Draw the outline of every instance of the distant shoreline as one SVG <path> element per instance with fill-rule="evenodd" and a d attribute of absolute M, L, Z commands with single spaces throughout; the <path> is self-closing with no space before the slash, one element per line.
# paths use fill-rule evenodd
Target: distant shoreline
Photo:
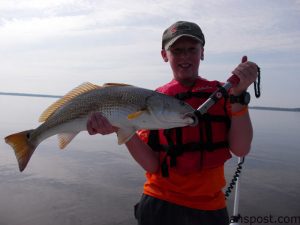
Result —
<path fill-rule="evenodd" d="M 4 92 L 0 92 L 0 95 L 16 96 L 31 97 L 41 97 L 46 98 L 44 97 L 49 98 L 60 98 L 63 96 L 58 95 L 54 95 L 40 94 L 36 94 L 24 93 L 20 93 Z"/>
<path fill-rule="evenodd" d="M 55 95 L 39 94 L 21 93 L 4 92 L 0 92 L 0 95 L 15 96 L 32 97 L 50 98 L 60 98 L 63 96 L 59 95 Z M 255 106 L 251 106 L 248 108 L 256 110 L 263 110 L 280 111 L 285 111 L 296 112 L 300 112 L 300 108 L 289 108 L 277 107 L 273 107 Z"/>
<path fill-rule="evenodd" d="M 264 110 L 279 111 L 285 111 L 296 112 L 300 112 L 300 108 L 291 108 L 275 107 L 269 107 L 253 106 L 248 107 L 251 109 L 258 110 Z"/>

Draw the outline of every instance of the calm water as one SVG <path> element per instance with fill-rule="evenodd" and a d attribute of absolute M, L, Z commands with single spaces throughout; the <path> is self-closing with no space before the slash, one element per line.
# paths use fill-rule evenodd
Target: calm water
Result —
<path fill-rule="evenodd" d="M 79 134 L 65 150 L 59 150 L 55 136 L 42 143 L 34 154 L 26 170 L 22 174 L 18 170 L 17 163 L 13 151 L 3 142 L 3 137 L 11 133 L 36 127 L 38 115 L 55 99 L 5 96 L 0 96 L 1 111 L 0 148 L 0 225 L 46 225 L 50 224 L 75 225 L 83 224 L 88 225 L 126 225 L 135 224 L 133 216 L 133 205 L 138 201 L 141 194 L 144 180 L 143 171 L 133 160 L 123 146 L 117 146 L 115 135 L 105 136 L 90 136 L 85 133 Z M 300 155 L 300 113 L 252 110 L 251 114 L 254 125 L 255 135 L 251 153 L 246 160 L 242 175 L 240 211 L 243 216 L 265 216 L 271 214 L 275 216 L 300 216 Z M 233 158 L 226 164 L 226 176 L 228 181 L 231 180 L 237 159 Z M 233 200 L 233 194 L 228 201 L 229 210 L 231 211 Z"/>

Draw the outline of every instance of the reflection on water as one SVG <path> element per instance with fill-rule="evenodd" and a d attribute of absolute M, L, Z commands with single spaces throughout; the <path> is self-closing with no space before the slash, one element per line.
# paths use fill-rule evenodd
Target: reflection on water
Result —
<path fill-rule="evenodd" d="M 89 141 L 89 145 L 83 145 L 81 140 L 71 146 L 65 151 L 58 150 L 54 142 L 55 140 L 41 146 L 33 156 L 27 168 L 23 173 L 19 173 L 17 167 L 16 162 L 6 165 L 1 159 L 0 176 L 0 218 L 1 224 L 70 224 L 133 224 L 132 206 L 138 199 L 140 194 L 143 181 L 143 172 L 131 159 L 126 153 L 124 148 L 118 147 L 111 147 L 107 150 L 100 149 L 99 142 Z M 108 146 L 114 142 L 111 140 L 106 142 Z M 9 149 L 1 143 L 1 149 Z M 86 136 L 80 139 L 87 139 Z M 7 153 L 14 154 L 7 150 Z"/>
<path fill-rule="evenodd" d="M 101 225 L 126 225 L 135 224 L 133 216 L 133 206 L 138 200 L 140 196 L 144 179 L 142 170 L 129 155 L 124 146 L 117 146 L 115 136 L 90 136 L 83 132 L 75 138 L 65 150 L 59 150 L 55 137 L 48 139 L 39 146 L 24 172 L 19 172 L 14 154 L 10 147 L 4 143 L 3 137 L 14 132 L 32 128 L 38 125 L 37 120 L 40 113 L 54 100 L 52 99 L 0 96 L 1 111 L 0 150 L 0 225 L 27 225 L 68 224 L 77 225 L 81 224 L 90 225 L 94 224 Z M 251 154 L 247 157 L 242 176 L 240 211 L 242 215 L 254 216 L 258 215 L 262 216 L 271 214 L 275 216 L 299 215 L 300 209 L 299 149 L 300 113 L 286 112 L 257 111 L 252 110 L 252 115 L 255 131 L 255 135 Z M 226 170 L 227 181 L 231 179 L 236 161 L 235 157 L 227 163 Z M 233 195 L 229 199 L 228 204 L 231 211 Z"/>

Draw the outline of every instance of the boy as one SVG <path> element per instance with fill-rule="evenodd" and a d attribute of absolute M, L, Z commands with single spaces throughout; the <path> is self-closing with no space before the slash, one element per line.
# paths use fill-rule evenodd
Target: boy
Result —
<path fill-rule="evenodd" d="M 146 179 L 143 196 L 135 208 L 135 215 L 139 225 L 188 225 L 201 224 L 214 225 L 229 224 L 224 195 L 221 189 L 225 186 L 224 171 L 224 164 L 231 156 L 231 152 L 238 156 L 244 156 L 249 152 L 253 134 L 252 127 L 247 105 L 249 101 L 245 101 L 246 90 L 257 78 L 257 67 L 255 63 L 244 60 L 232 72 L 240 78 L 239 84 L 230 90 L 231 101 L 222 99 L 208 111 L 207 115 L 200 118 L 197 126 L 154 131 L 140 131 L 125 144 L 132 156 L 146 170 Z M 163 33 L 161 54 L 164 61 L 170 64 L 173 74 L 173 80 L 157 89 L 158 92 L 177 97 L 187 102 L 196 109 L 206 100 L 208 96 L 218 88 L 220 83 L 216 81 L 208 81 L 199 76 L 198 72 L 200 63 L 204 58 L 204 51 L 205 39 L 201 29 L 196 23 L 180 21 L 172 25 Z M 95 113 L 90 116 L 87 124 L 88 132 L 92 135 L 97 133 L 106 134 L 114 132 L 119 128 L 113 127 L 100 113 Z"/>

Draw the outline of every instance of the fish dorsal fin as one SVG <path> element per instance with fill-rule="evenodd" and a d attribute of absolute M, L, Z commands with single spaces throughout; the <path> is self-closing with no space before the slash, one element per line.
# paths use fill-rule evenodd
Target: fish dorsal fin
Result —
<path fill-rule="evenodd" d="M 51 105 L 43 112 L 39 118 L 39 122 L 43 122 L 47 120 L 56 110 L 68 102 L 75 97 L 86 92 L 102 87 L 88 82 L 85 82 L 72 90 Z"/>
<path fill-rule="evenodd" d="M 104 83 L 102 87 L 119 86 L 133 86 L 128 84 L 122 83 L 105 83 L 105 85 Z"/>

